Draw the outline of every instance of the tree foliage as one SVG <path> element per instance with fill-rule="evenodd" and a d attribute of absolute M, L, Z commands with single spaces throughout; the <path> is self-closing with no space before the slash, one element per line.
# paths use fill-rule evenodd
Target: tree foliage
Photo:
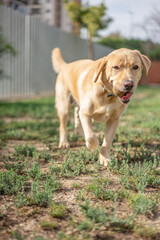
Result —
<path fill-rule="evenodd" d="M 110 36 L 106 38 L 102 38 L 99 42 L 99 43 L 112 48 L 114 49 L 123 48 L 137 49 L 143 53 L 145 52 L 144 47 L 144 43 L 146 42 L 139 39 L 128 39 L 121 37 L 110 37 Z"/>
<path fill-rule="evenodd" d="M 105 17 L 107 8 L 104 3 L 102 3 L 98 6 L 79 5 L 79 4 L 72 0 L 73 1 L 68 0 L 64 0 L 65 6 L 72 21 L 77 23 L 80 28 L 86 28 L 88 32 L 90 38 L 92 38 L 97 35 L 97 32 L 107 27 L 108 25 L 112 20 L 111 18 L 107 17 Z"/>
<path fill-rule="evenodd" d="M 156 44 L 158 45 L 154 48 L 153 49 L 150 53 L 149 56 L 151 60 L 156 60 L 160 61 L 160 44 Z"/>
<path fill-rule="evenodd" d="M 160 60 L 160 44 L 153 43 L 151 40 L 146 40 L 146 41 L 139 39 L 127 39 L 119 35 L 115 34 L 113 35 L 111 35 L 106 38 L 102 38 L 98 43 L 99 43 L 108 47 L 110 47 L 114 49 L 123 48 L 136 49 L 140 51 L 142 53 L 149 56 L 150 59 L 155 60 Z"/>
<path fill-rule="evenodd" d="M 84 28 L 87 30 L 88 35 L 89 51 L 90 52 L 89 54 L 90 58 L 93 58 L 93 48 L 92 41 L 93 37 L 97 36 L 98 35 L 98 31 L 104 29 L 108 27 L 108 25 L 112 20 L 111 18 L 107 17 L 106 16 L 106 12 L 107 8 L 104 3 L 101 3 L 101 4 L 97 6 L 81 5 L 72 0 L 64 0 L 65 6 L 69 16 L 73 23 L 79 27 L 79 29 Z"/>
<path fill-rule="evenodd" d="M 13 55 L 17 54 L 16 53 L 14 49 L 6 40 L 3 36 L 1 27 L 0 30 L 0 78 L 2 78 L 4 71 L 3 73 L 2 64 L 2 59 L 3 55 L 9 53 Z"/>

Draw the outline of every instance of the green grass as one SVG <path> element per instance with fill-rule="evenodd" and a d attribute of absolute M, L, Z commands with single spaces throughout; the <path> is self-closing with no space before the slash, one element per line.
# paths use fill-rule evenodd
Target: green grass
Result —
<path fill-rule="evenodd" d="M 154 227 L 160 208 L 160 140 L 160 113 L 159 109 L 160 95 L 160 88 L 148 87 L 139 87 L 128 108 L 123 116 L 111 150 L 111 159 L 108 170 L 101 167 L 98 160 L 99 148 L 92 152 L 82 145 L 84 139 L 75 135 L 73 121 L 73 108 L 67 126 L 69 134 L 68 138 L 71 143 L 71 148 L 67 150 L 57 148 L 59 138 L 58 134 L 59 122 L 54 105 L 54 98 L 49 97 L 33 100 L 25 100 L 17 102 L 0 101 L 0 149 L 1 153 L 0 170 L 0 193 L 2 200 L 0 211 L 0 218 L 8 228 L 13 229 L 12 237 L 16 239 L 25 239 L 26 232 L 16 227 L 21 222 L 27 224 L 27 219 L 32 220 L 30 210 L 35 209 L 35 215 L 34 219 L 39 226 L 40 232 L 32 232 L 32 239 L 50 239 L 50 235 L 54 235 L 55 239 L 85 239 L 103 239 L 117 237 L 120 231 L 120 239 L 126 239 L 129 233 L 135 239 L 158 239 L 160 232 Z M 98 132 L 104 130 L 104 124 L 94 124 L 93 129 Z M 17 221 L 15 229 L 12 219 L 7 222 L 12 216 L 16 217 Z M 103 137 L 99 137 L 101 144 Z"/>
<path fill-rule="evenodd" d="M 42 228 L 42 229 L 47 230 L 57 229 L 59 226 L 57 222 L 52 222 L 54 221 L 50 222 L 52 221 L 46 221 L 44 220 L 40 222 L 40 224 Z"/>
<path fill-rule="evenodd" d="M 67 210 L 66 206 L 63 204 L 51 203 L 50 208 L 50 215 L 55 218 L 64 218 L 66 214 Z"/>

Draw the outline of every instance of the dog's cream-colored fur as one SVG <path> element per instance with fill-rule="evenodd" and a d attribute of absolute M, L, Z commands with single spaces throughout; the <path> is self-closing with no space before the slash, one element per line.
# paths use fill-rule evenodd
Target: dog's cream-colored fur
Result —
<path fill-rule="evenodd" d="M 55 48 L 52 52 L 52 60 L 53 66 L 56 72 L 59 73 L 57 78 L 55 91 L 56 95 L 56 106 L 60 122 L 60 138 L 59 147 L 68 148 L 69 144 L 67 140 L 67 133 L 66 131 L 67 121 L 72 99 L 76 102 L 75 113 L 75 128 L 77 133 L 80 134 L 84 133 L 86 144 L 89 149 L 94 149 L 98 146 L 99 142 L 92 129 L 92 119 L 96 122 L 106 122 L 106 128 L 103 143 L 100 152 L 100 164 L 106 166 L 107 166 L 110 159 L 110 148 L 118 126 L 121 116 L 127 107 L 133 92 L 134 92 L 141 77 L 143 67 L 147 74 L 151 64 L 151 63 L 147 56 L 143 55 L 138 51 L 124 48 L 116 50 L 111 53 L 107 56 L 96 61 L 88 60 L 81 60 L 70 63 L 66 63 L 63 59 L 59 48 Z M 129 90 L 125 88 L 124 81 L 132 82 L 134 85 Z M 128 93 L 127 101 L 124 101 L 125 97 L 124 96 Z"/>

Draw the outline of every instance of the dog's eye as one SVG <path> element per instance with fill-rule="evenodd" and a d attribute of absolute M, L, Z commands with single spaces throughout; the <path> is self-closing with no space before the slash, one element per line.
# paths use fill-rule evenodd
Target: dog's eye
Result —
<path fill-rule="evenodd" d="M 121 68 L 118 66 L 113 66 L 114 69 L 119 70 Z"/>
<path fill-rule="evenodd" d="M 132 69 L 137 70 L 139 68 L 138 65 L 136 65 L 132 67 L 134 68 Z"/>

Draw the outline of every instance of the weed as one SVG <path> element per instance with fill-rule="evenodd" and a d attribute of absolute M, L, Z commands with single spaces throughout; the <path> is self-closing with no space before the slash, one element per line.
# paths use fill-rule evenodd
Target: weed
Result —
<path fill-rule="evenodd" d="M 20 232 L 16 230 L 12 232 L 13 239 L 14 238 L 17 240 L 24 240 L 24 237 L 19 233 Z"/>
<path fill-rule="evenodd" d="M 24 156 L 33 157 L 33 153 L 36 152 L 36 148 L 33 146 L 28 146 L 26 143 L 25 145 L 21 145 L 15 146 L 15 151 L 14 155 L 17 156 L 23 155 Z"/>
<path fill-rule="evenodd" d="M 0 220 L 3 220 L 5 215 L 4 214 L 2 210 L 0 208 Z"/>
<path fill-rule="evenodd" d="M 86 149 L 85 148 L 74 152 L 70 150 L 65 157 L 64 161 L 62 164 L 62 175 L 65 176 L 71 177 L 72 176 L 77 176 L 83 174 L 89 173 L 93 171 L 91 170 L 90 170 L 88 166 L 86 167 L 89 163 L 94 163 L 96 162 L 98 157 L 97 155 L 98 152 L 96 151 L 92 153 L 91 153 Z"/>
<path fill-rule="evenodd" d="M 49 188 L 46 192 L 44 189 L 41 189 L 39 181 L 37 179 L 37 181 L 32 183 L 31 188 L 31 197 L 30 204 L 34 204 L 45 207 L 47 206 L 50 201 L 51 203 L 53 193 Z"/>
<path fill-rule="evenodd" d="M 77 201 L 81 200 L 85 200 L 85 195 L 86 195 L 84 191 L 84 189 L 80 189 L 77 195 L 76 199 Z"/>
<path fill-rule="evenodd" d="M 91 231 L 93 227 L 93 223 L 90 221 L 84 221 L 80 222 L 81 223 L 77 226 L 78 230 L 82 231 L 81 230 L 87 231 L 85 230 L 90 231 Z"/>
<path fill-rule="evenodd" d="M 60 183 L 58 182 L 50 176 L 48 175 L 46 178 L 46 180 L 40 184 L 39 180 L 36 180 L 36 181 L 32 183 L 31 188 L 30 204 L 34 204 L 45 207 L 50 203 L 51 203 L 53 194 L 56 190 L 60 188 Z"/>
<path fill-rule="evenodd" d="M 105 209 L 101 209 L 97 207 L 91 207 L 88 201 L 83 205 L 80 205 L 85 216 L 91 221 L 96 224 L 98 224 L 102 225 L 106 227 L 112 227 L 112 229 L 116 231 L 125 232 L 129 230 L 132 230 L 134 226 L 134 215 L 132 215 L 124 219 L 122 219 L 118 218 L 115 214 L 113 215 L 109 215 L 106 211 Z"/>
<path fill-rule="evenodd" d="M 60 182 L 56 180 L 56 178 L 49 175 L 46 175 L 46 179 L 43 184 L 44 189 L 46 189 L 46 190 L 50 188 L 51 189 L 53 193 L 58 190 L 60 189 L 61 185 L 61 183 Z"/>
<path fill-rule="evenodd" d="M 35 161 L 34 161 L 31 168 L 30 169 L 29 168 L 27 172 L 29 177 L 34 178 L 32 179 L 38 178 L 36 179 L 40 178 L 41 175 L 40 170 L 40 165 Z"/>
<path fill-rule="evenodd" d="M 86 201 L 84 205 L 82 204 L 80 204 L 80 206 L 82 210 L 82 211 L 86 217 L 90 220 L 95 222 L 96 223 L 106 224 L 107 218 L 107 213 L 105 209 L 100 209 L 97 207 L 91 207 L 89 201 Z"/>
<path fill-rule="evenodd" d="M 54 176 L 60 175 L 61 169 L 59 166 L 55 165 L 51 166 L 50 165 L 49 169 L 51 173 L 51 174 L 56 175 Z"/>
<path fill-rule="evenodd" d="M 141 192 L 144 192 L 147 187 L 148 186 L 152 184 L 152 185 L 157 183 L 153 180 L 156 178 L 156 174 L 155 170 L 157 166 L 157 164 L 156 160 L 153 162 L 144 161 L 143 163 L 139 162 L 135 163 L 135 165 L 130 165 L 130 167 L 126 164 L 125 163 L 126 167 L 125 170 L 123 167 L 123 176 L 120 181 L 124 183 L 127 188 L 133 189 L 137 190 Z"/>
<path fill-rule="evenodd" d="M 86 189 L 87 191 L 92 193 L 93 194 L 94 194 L 97 199 L 108 200 L 112 200 L 114 201 L 117 197 L 117 193 L 116 193 L 113 191 L 109 189 L 108 190 L 104 189 L 106 188 L 106 185 L 108 185 L 110 181 L 108 180 L 110 179 L 95 178 L 94 181 L 87 185 Z"/>
<path fill-rule="evenodd" d="M 140 237 L 148 238 L 153 239 L 155 239 L 158 233 L 158 230 L 156 228 L 143 226 L 144 225 L 135 225 L 134 229 L 133 229 L 135 234 Z"/>
<path fill-rule="evenodd" d="M 50 152 L 45 149 L 39 153 L 39 157 L 41 161 L 48 162 L 52 159 L 52 154 L 51 156 Z"/>
<path fill-rule="evenodd" d="M 16 206 L 17 208 L 18 206 L 18 208 L 23 206 L 26 205 L 27 205 L 28 200 L 25 194 L 24 188 L 23 186 L 21 192 L 18 192 L 17 194 L 17 198 L 16 202 L 15 199 L 13 199 Z"/>
<path fill-rule="evenodd" d="M 78 135 L 73 133 L 74 134 L 68 134 L 68 141 L 71 142 L 76 142 L 78 139 L 79 138 Z"/>
<path fill-rule="evenodd" d="M 142 194 L 138 193 L 140 194 L 132 195 L 132 197 L 130 199 L 132 206 L 133 209 L 136 214 L 147 214 L 151 212 L 153 212 L 158 208 L 157 199 L 156 197 L 149 197 L 151 198 L 144 196 L 146 195 Z"/>
<path fill-rule="evenodd" d="M 52 217 L 59 218 L 64 218 L 67 211 L 67 209 L 65 205 L 64 204 L 52 203 L 50 206 L 50 214 Z"/>
<path fill-rule="evenodd" d="M 43 230 L 48 230 L 57 229 L 59 226 L 57 222 L 53 222 L 52 220 L 52 222 L 48 221 L 44 221 L 44 220 L 40 222 L 40 224 Z"/>
<path fill-rule="evenodd" d="M 4 168 L 7 170 L 11 170 L 11 169 L 18 174 L 22 174 L 24 170 L 25 166 L 25 160 L 24 156 L 21 156 L 17 158 L 13 159 L 8 156 L 4 156 L 3 155 L 2 160 L 4 163 Z"/>
<path fill-rule="evenodd" d="M 45 238 L 41 236 L 36 236 L 35 235 L 34 240 L 45 240 Z"/>
<path fill-rule="evenodd" d="M 61 231 L 58 233 L 57 240 L 81 240 L 82 238 L 83 237 L 75 234 L 73 235 L 74 234 L 69 234 L 69 235 L 64 233 L 64 232 Z M 89 240 L 91 239 L 87 237 L 87 239 L 84 235 L 83 238 L 83 240 Z"/>
<path fill-rule="evenodd" d="M 73 183 L 72 186 L 73 189 L 80 189 L 81 187 L 81 185 L 77 183 Z"/>
<path fill-rule="evenodd" d="M 23 176 L 19 175 L 16 173 L 11 169 L 12 170 L 9 170 L 5 172 L 0 172 L 0 194 L 13 194 L 18 193 L 18 191 L 22 189 L 23 186 L 25 186 L 26 182 L 25 178 Z"/>
<path fill-rule="evenodd" d="M 129 145 L 127 149 L 117 148 L 116 155 L 112 160 L 109 165 L 109 169 L 117 173 L 122 175 L 120 178 L 120 183 L 123 183 L 126 188 L 137 191 L 144 192 L 147 187 L 150 186 L 154 187 L 155 186 L 159 184 L 160 180 L 160 178 L 157 173 L 156 168 L 157 168 L 159 164 L 159 160 L 158 156 L 152 156 L 152 152 L 147 153 L 147 150 L 144 150 L 143 145 L 141 148 L 141 155 L 137 149 L 133 151 L 130 150 L 131 146 Z M 132 161 L 138 157 L 139 161 L 134 163 Z"/>

